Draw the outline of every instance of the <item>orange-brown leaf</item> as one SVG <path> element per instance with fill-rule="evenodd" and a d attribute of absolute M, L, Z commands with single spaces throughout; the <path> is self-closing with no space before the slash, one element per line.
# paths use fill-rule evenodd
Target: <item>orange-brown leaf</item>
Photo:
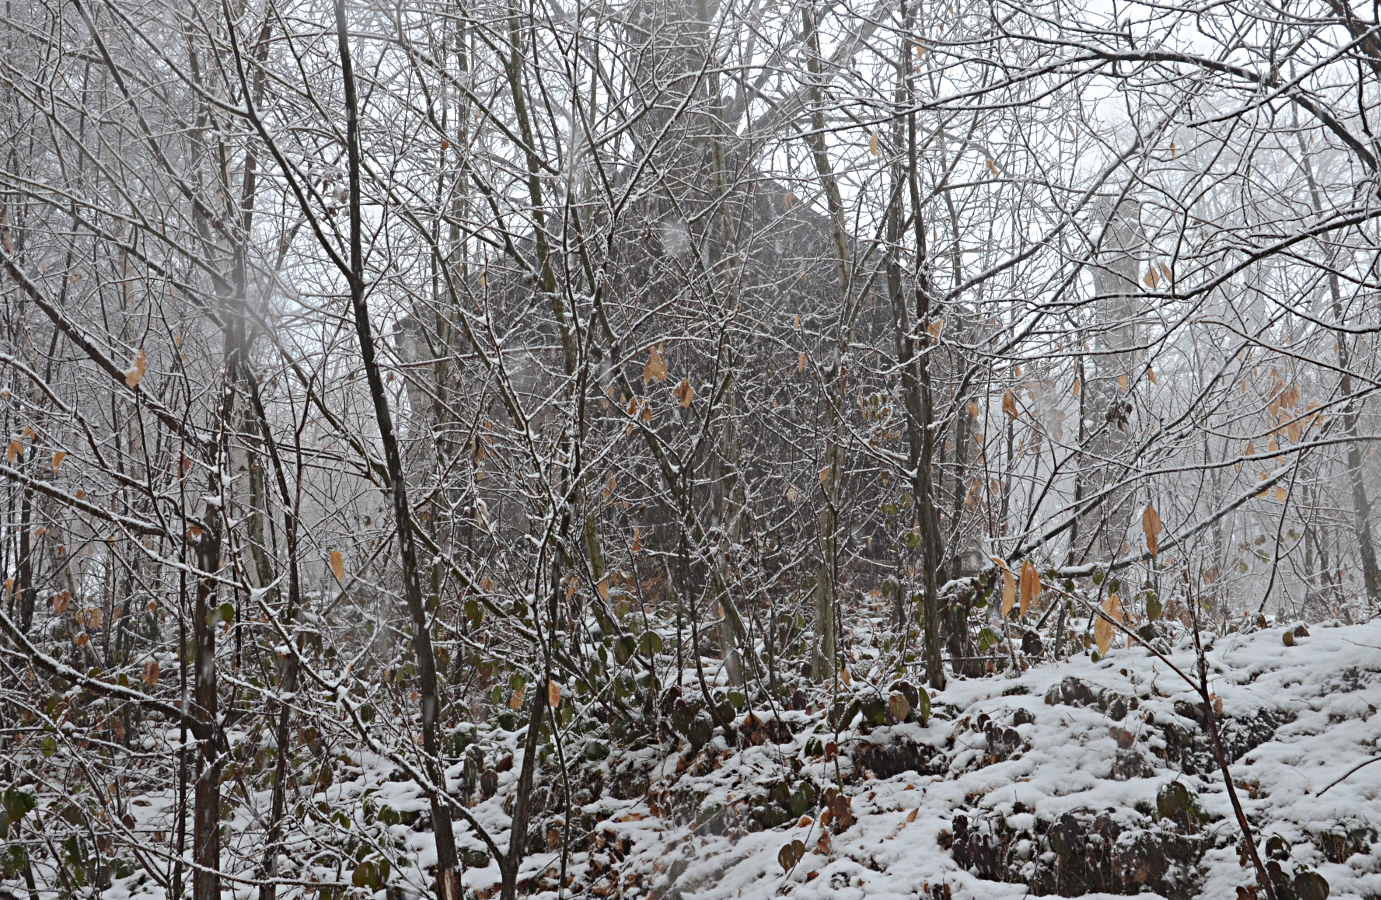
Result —
<path fill-rule="evenodd" d="M 674 395 L 678 400 L 683 408 L 688 408 L 692 403 L 695 397 L 695 392 L 688 379 L 683 379 L 673 391 Z"/>
<path fill-rule="evenodd" d="M 339 583 L 343 584 L 345 571 L 344 570 L 344 557 L 342 552 L 338 550 L 332 550 L 330 553 L 330 564 L 332 572 Z"/>
<path fill-rule="evenodd" d="M 131 368 L 125 372 L 125 378 L 127 385 L 131 388 L 137 387 L 144 376 L 147 369 L 147 359 L 142 347 L 136 354 L 132 362 Z"/>
<path fill-rule="evenodd" d="M 1152 504 L 1148 504 L 1143 514 L 1142 525 L 1148 549 L 1154 557 L 1158 555 L 1159 547 L 1158 538 L 1164 527 L 1160 516 Z"/>
<path fill-rule="evenodd" d="M 1037 570 L 1033 562 L 1028 559 L 1023 564 L 1020 576 L 1020 613 L 1024 616 L 1033 604 L 1037 602 L 1042 587 Z"/>
<path fill-rule="evenodd" d="M 1100 656 L 1106 656 L 1115 635 L 1115 627 L 1109 619 L 1118 622 L 1122 622 L 1122 609 L 1119 596 L 1113 593 L 1101 606 L 1101 610 L 1104 615 L 1099 616 L 1095 624 L 1094 633 Z"/>
<path fill-rule="evenodd" d="M 1005 414 L 1014 419 L 1018 417 L 1019 413 L 1016 405 L 1015 396 L 1011 389 L 1007 389 L 1004 393 L 1002 404 L 1002 409 Z"/>
<path fill-rule="evenodd" d="M 645 384 L 652 382 L 659 382 L 665 380 L 668 376 L 668 369 L 662 351 L 662 344 L 652 346 L 645 366 L 643 375 Z"/>

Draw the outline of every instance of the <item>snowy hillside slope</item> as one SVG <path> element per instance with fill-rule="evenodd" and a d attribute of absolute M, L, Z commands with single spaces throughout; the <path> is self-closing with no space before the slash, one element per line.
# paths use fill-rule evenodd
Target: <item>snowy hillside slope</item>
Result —
<path fill-rule="evenodd" d="M 1085 659 L 1032 668 L 1018 677 L 957 681 L 934 699 L 935 714 L 925 728 L 913 722 L 840 737 L 838 764 L 805 752 L 810 740 L 831 741 L 823 715 L 786 714 L 797 736 L 791 743 L 730 751 L 721 737 L 688 763 L 675 756 L 659 772 L 645 800 L 587 810 L 605 816 L 603 848 L 627 847 L 620 861 L 613 849 L 598 850 L 571 871 L 597 895 L 713 898 L 1014 897 L 1057 892 L 1069 897 L 1146 892 L 1169 897 L 1233 897 L 1256 880 L 1237 850 L 1239 831 L 1198 721 L 1197 696 L 1147 650 L 1118 649 L 1098 664 Z M 1381 897 L 1381 863 L 1374 845 L 1381 822 L 1381 765 L 1363 768 L 1325 792 L 1328 785 L 1377 753 L 1381 732 L 1381 622 L 1355 626 L 1319 626 L 1287 647 L 1282 628 L 1220 638 L 1209 651 L 1213 692 L 1221 699 L 1224 735 L 1240 797 L 1282 889 L 1306 897 L 1322 875 L 1335 898 Z M 756 821 L 774 793 L 785 795 L 792 822 L 762 831 Z M 840 785 L 849 802 L 846 828 L 838 815 L 820 814 L 826 789 Z M 1192 643 L 1185 639 L 1167 657 L 1186 672 L 1193 666 Z M 798 860 L 788 848 L 795 840 L 806 850 Z"/>
<path fill-rule="evenodd" d="M 734 900 L 788 896 L 801 900 L 1016 898 L 1034 895 L 1244 898 L 1257 896 L 1251 863 L 1239 850 L 1239 832 L 1203 727 L 1197 694 L 1147 649 L 1123 647 L 1097 663 L 1086 657 L 1032 667 L 1017 676 L 957 679 L 932 699 L 929 721 L 869 726 L 887 718 L 885 702 L 875 702 L 836 731 L 825 708 L 737 715 L 733 746 L 720 734 L 693 751 L 686 741 L 595 758 L 585 752 L 573 772 L 570 833 L 549 758 L 519 884 L 521 894 L 556 897 Z M 1306 637 L 1280 627 L 1219 638 L 1206 655 L 1234 782 L 1283 899 L 1381 898 L 1381 764 L 1350 771 L 1381 753 L 1381 621 L 1362 625 L 1315 625 Z M 332 828 L 358 860 L 316 854 L 309 839 L 290 839 L 281 869 L 293 873 L 280 896 L 408 898 L 427 894 L 435 854 L 424 799 L 386 760 L 353 754 L 336 760 L 334 779 L 319 781 L 297 809 L 298 834 Z M 493 733 L 479 796 L 464 789 L 465 765 L 450 769 L 451 786 L 503 846 L 521 758 L 518 733 Z M 464 885 L 475 900 L 498 897 L 499 868 L 473 834 L 463 830 Z M 173 793 L 152 787 L 130 803 L 132 831 L 152 834 L 172 828 Z M 163 889 L 136 874 L 117 876 L 103 898 L 164 897 Z M 254 824 L 241 816 L 226 824 L 231 853 L 253 853 Z M 1192 640 L 1182 639 L 1164 655 L 1188 672 L 1195 661 Z M 848 698 L 889 697 L 859 677 Z M 230 895 L 251 900 L 258 890 L 248 878 L 230 888 Z"/>

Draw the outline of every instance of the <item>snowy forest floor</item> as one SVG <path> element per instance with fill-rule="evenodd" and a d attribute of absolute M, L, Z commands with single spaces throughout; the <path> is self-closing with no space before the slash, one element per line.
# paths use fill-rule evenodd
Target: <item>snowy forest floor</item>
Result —
<path fill-rule="evenodd" d="M 876 702 L 837 731 L 824 708 L 738 716 L 735 742 L 718 735 L 694 751 L 685 740 L 582 763 L 570 839 L 564 850 L 561 808 L 540 818 L 519 892 L 555 898 L 565 870 L 563 897 L 740 898 L 1017 898 L 1031 895 L 1247 898 L 1261 895 L 1205 730 L 1198 695 L 1159 658 L 1135 646 L 1094 663 L 1088 656 L 980 679 L 956 679 L 933 696 L 930 720 L 868 727 L 868 715 L 882 722 Z M 1207 651 L 1211 685 L 1237 790 L 1281 898 L 1380 898 L 1381 765 L 1354 768 L 1381 753 L 1381 625 L 1380 621 L 1361 625 L 1316 624 L 1286 644 L 1284 626 L 1219 637 Z M 409 782 L 389 779 L 389 767 L 358 758 L 313 800 L 328 805 L 341 828 L 365 836 L 393 862 L 387 898 L 415 896 L 432 852 L 423 799 Z M 496 833 L 503 833 L 521 760 L 516 733 L 506 737 L 513 756 L 472 812 Z M 499 869 L 467 833 L 466 896 L 496 897 Z M 1194 671 L 1194 642 L 1184 637 L 1166 649 L 1165 658 L 1185 672 Z M 106 899 L 162 891 L 131 877 L 103 892 Z M 133 807 L 151 828 L 163 805 L 155 798 Z M 349 883 L 350 871 L 338 868 L 321 879 Z M 241 885 L 234 895 L 250 898 L 256 889 Z M 873 689 L 859 680 L 853 698 Z"/>
<path fill-rule="evenodd" d="M 1094 896 L 1154 893 L 1169 898 L 1253 895 L 1251 863 L 1238 852 L 1240 833 L 1201 723 L 1202 707 L 1188 685 L 1146 650 L 1132 647 L 1095 663 L 1086 658 L 1034 667 L 1018 676 L 955 681 L 935 698 L 928 726 L 908 723 L 842 736 L 835 762 L 807 752 L 809 740 L 833 741 L 822 715 L 786 714 L 795 740 L 734 751 L 718 739 L 688 762 L 679 754 L 664 762 L 646 799 L 594 804 L 604 821 L 602 847 L 573 868 L 582 880 L 626 886 L 604 896 L 631 896 L 633 884 L 658 895 L 703 898 L 1021 897 L 1033 894 Z M 1224 636 L 1208 652 L 1211 687 L 1222 703 L 1223 736 L 1239 795 L 1282 896 L 1317 897 L 1322 876 L 1336 899 L 1381 897 L 1381 861 L 1374 846 L 1380 821 L 1381 766 L 1365 767 L 1323 792 L 1352 768 L 1377 755 L 1381 729 L 1381 627 L 1381 623 L 1316 627 L 1287 646 L 1282 628 Z M 755 831 L 754 813 L 788 793 L 787 806 L 811 783 L 817 798 L 776 828 Z M 1184 638 L 1166 657 L 1183 671 L 1193 672 L 1193 641 Z M 819 815 L 825 790 L 842 784 L 844 815 Z"/>

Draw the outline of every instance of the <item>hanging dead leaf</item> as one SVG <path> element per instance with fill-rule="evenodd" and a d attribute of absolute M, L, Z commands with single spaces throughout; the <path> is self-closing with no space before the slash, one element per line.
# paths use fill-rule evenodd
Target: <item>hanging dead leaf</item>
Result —
<path fill-rule="evenodd" d="M 662 345 L 658 344 L 651 348 L 643 373 L 644 383 L 664 381 L 668 376 L 668 369 L 663 354 Z"/>
<path fill-rule="evenodd" d="M 1299 421 L 1290 421 L 1286 427 L 1288 440 L 1293 443 L 1299 442 L 1301 435 L 1301 426 Z"/>
<path fill-rule="evenodd" d="M 16 462 L 18 456 L 23 453 L 23 444 L 21 440 L 17 439 L 13 439 L 8 442 L 6 453 L 7 461 L 13 464 Z"/>
<path fill-rule="evenodd" d="M 873 132 L 870 136 L 869 147 L 869 151 L 871 155 L 876 156 L 879 154 L 878 141 L 877 134 Z"/>
<path fill-rule="evenodd" d="M 1128 385 L 1128 379 L 1126 374 L 1120 374 L 1117 379 L 1118 388 L 1123 392 L 1127 391 Z"/>
<path fill-rule="evenodd" d="M 609 587 L 607 579 L 601 579 L 597 587 L 598 592 L 601 599 L 607 602 L 609 597 Z"/>
<path fill-rule="evenodd" d="M 1020 575 L 1020 615 L 1026 615 L 1032 605 L 1038 601 L 1042 587 L 1036 567 L 1032 561 L 1028 559 L 1023 564 Z"/>
<path fill-rule="evenodd" d="M 795 199 L 793 194 L 791 192 L 787 192 L 784 197 L 784 206 L 789 209 L 793 207 Z"/>
<path fill-rule="evenodd" d="M 995 176 L 999 174 L 998 168 L 993 159 L 989 159 L 986 161 L 986 165 L 991 174 Z"/>
<path fill-rule="evenodd" d="M 1001 614 L 1004 618 L 1008 616 L 1016 601 L 1017 595 L 1017 586 L 1015 578 L 1009 568 L 1003 564 L 1003 585 L 1001 609 Z"/>
<path fill-rule="evenodd" d="M 1002 404 L 1002 411 L 1011 418 L 1015 419 L 1019 416 L 1014 393 L 1008 388 L 1004 393 Z"/>
<path fill-rule="evenodd" d="M 642 409 L 640 418 L 645 423 L 649 423 L 652 417 L 650 400 L 644 399 L 641 404 Z"/>
<path fill-rule="evenodd" d="M 927 331 L 931 338 L 937 340 L 944 326 L 944 319 L 937 319 L 932 321 L 931 321 L 927 327 Z"/>
<path fill-rule="evenodd" d="M 65 591 L 55 594 L 52 598 L 52 605 L 55 615 L 61 616 L 68 607 L 70 603 L 70 592 Z"/>
<path fill-rule="evenodd" d="M 822 486 L 828 481 L 830 473 L 830 467 L 826 466 L 821 469 L 819 473 L 819 482 Z"/>
<path fill-rule="evenodd" d="M 1081 394 L 1081 383 L 1079 378 L 1075 378 L 1072 388 L 1072 393 L 1075 398 L 1078 398 Z"/>
<path fill-rule="evenodd" d="M 1149 381 L 1153 384 L 1158 384 L 1158 379 L 1155 372 L 1153 368 L 1148 366 L 1147 373 L 1147 377 Z"/>
<path fill-rule="evenodd" d="M 1158 263 L 1158 267 L 1163 278 L 1168 283 L 1173 281 L 1171 269 L 1169 267 L 1164 261 Z"/>
<path fill-rule="evenodd" d="M 1158 538 L 1163 530 L 1163 523 L 1160 516 L 1152 504 L 1148 504 L 1143 513 L 1142 525 L 1148 549 L 1153 557 L 1157 557 L 1159 549 Z"/>
<path fill-rule="evenodd" d="M 630 548 L 631 554 L 636 555 L 642 551 L 642 544 L 640 536 L 640 529 L 635 528 L 632 542 Z"/>
<path fill-rule="evenodd" d="M 790 484 L 785 490 L 785 496 L 790 503 L 795 504 L 799 499 L 801 494 L 800 489 L 794 484 Z"/>
<path fill-rule="evenodd" d="M 1147 272 L 1143 278 L 1143 283 L 1149 288 L 1154 289 L 1158 284 L 1160 280 L 1160 273 L 1156 267 L 1151 267 Z"/>
<path fill-rule="evenodd" d="M 806 366 L 807 356 L 803 351 L 798 354 L 797 372 L 803 372 Z"/>
<path fill-rule="evenodd" d="M 144 376 L 147 369 L 147 359 L 142 347 L 136 354 L 132 362 L 131 368 L 125 372 L 125 379 L 127 384 L 130 388 L 134 388 L 138 386 Z"/>
<path fill-rule="evenodd" d="M 683 379 L 673 391 L 674 395 L 678 400 L 683 408 L 688 408 L 692 403 L 695 396 L 695 392 L 687 378 Z"/>
<path fill-rule="evenodd" d="M 841 667 L 839 671 L 840 679 L 846 687 L 851 686 L 852 681 L 852 677 L 847 667 Z"/>
<path fill-rule="evenodd" d="M 151 687 L 158 682 L 160 673 L 160 668 L 157 660 L 151 659 L 144 664 L 141 677 L 146 686 Z"/>
<path fill-rule="evenodd" d="M 968 404 L 968 412 L 971 418 L 975 419 L 975 420 L 979 418 L 979 408 L 975 401 Z"/>
<path fill-rule="evenodd" d="M 1245 450 L 1245 456 L 1252 456 L 1256 453 L 1255 448 L 1253 441 L 1248 441 Z"/>
<path fill-rule="evenodd" d="M 344 577 L 344 560 L 343 553 L 337 549 L 330 552 L 330 562 L 331 570 L 338 582 L 343 585 Z"/>
<path fill-rule="evenodd" d="M 1094 629 L 1094 635 L 1100 656 L 1106 656 L 1115 635 L 1115 627 L 1109 619 L 1120 623 L 1122 619 L 1122 609 L 1119 596 L 1113 593 L 1101 606 L 1102 615 L 1098 617 Z"/>
<path fill-rule="evenodd" d="M 512 694 L 508 702 L 509 708 L 515 710 L 521 708 L 525 695 L 525 686 L 519 686 Z"/>
<path fill-rule="evenodd" d="M 67 455 L 64 451 L 57 451 L 53 454 L 52 463 L 52 472 L 56 475 Z"/>
<path fill-rule="evenodd" d="M 551 679 L 548 680 L 548 701 L 550 707 L 555 708 L 559 707 L 562 694 L 561 686 Z"/>
<path fill-rule="evenodd" d="M 1276 500 L 1283 503 L 1288 499 L 1288 490 L 1283 486 L 1277 485 L 1274 490 L 1274 496 Z"/>

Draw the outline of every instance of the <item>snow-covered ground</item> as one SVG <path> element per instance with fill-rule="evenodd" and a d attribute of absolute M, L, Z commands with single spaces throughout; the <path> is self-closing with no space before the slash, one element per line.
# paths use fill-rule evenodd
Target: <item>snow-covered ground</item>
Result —
<path fill-rule="evenodd" d="M 933 697 L 930 721 L 833 730 L 825 708 L 779 712 L 783 727 L 742 727 L 733 747 L 720 735 L 694 753 L 684 741 L 674 753 L 655 746 L 583 764 L 562 897 L 845 900 L 857 898 L 1012 898 L 1057 893 L 1067 896 L 1253 897 L 1254 869 L 1240 850 L 1238 826 L 1202 726 L 1198 695 L 1167 665 L 1193 671 L 1193 644 L 1183 638 L 1160 659 L 1141 647 L 1115 649 L 1101 662 L 1084 657 L 981 679 L 957 679 Z M 1283 627 L 1221 637 L 1209 648 L 1210 680 L 1238 794 L 1285 898 L 1313 900 L 1326 880 L 1332 898 L 1380 898 L 1381 764 L 1350 771 L 1381 754 L 1381 622 L 1358 625 L 1315 625 L 1287 646 Z M 352 885 L 351 859 L 313 853 L 305 841 L 283 863 L 300 887 L 285 886 L 281 896 L 302 896 L 301 882 L 347 885 L 341 896 L 412 897 L 424 890 L 435 856 L 422 798 L 409 780 L 390 780 L 387 761 L 345 754 L 334 761 L 335 776 L 294 812 L 300 833 L 332 828 L 360 856 L 389 860 L 390 893 Z M 471 805 L 471 812 L 507 846 L 506 826 L 521 759 L 516 733 L 490 740 L 487 766 L 499 774 Z M 522 869 L 522 892 L 555 899 L 563 866 L 561 803 L 547 803 L 533 827 L 543 852 L 529 852 Z M 497 897 L 499 867 L 462 825 L 467 896 Z M 153 787 L 130 804 L 136 833 L 168 829 L 172 792 Z M 163 889 L 139 876 L 117 877 L 104 898 L 164 896 Z M 254 827 L 238 819 L 227 828 L 230 854 L 253 860 Z M 859 678 L 846 699 L 889 696 Z M 250 900 L 258 892 L 250 876 L 230 886 L 230 894 Z M 553 789 L 554 759 L 547 759 L 540 791 Z M 465 773 L 459 764 L 450 773 L 454 787 Z"/>
<path fill-rule="evenodd" d="M 596 880 L 582 861 L 579 880 L 605 896 L 657 895 L 710 898 L 1021 897 L 1050 890 L 984 879 L 963 867 L 1004 878 L 1080 878 L 1079 866 L 1103 867 L 1126 893 L 1233 898 L 1256 878 L 1238 851 L 1239 828 L 1196 716 L 1198 697 L 1183 680 L 1144 648 L 1123 649 L 1096 663 L 1084 658 L 1031 668 L 1018 677 L 955 681 L 933 700 L 936 712 L 926 727 L 911 722 L 840 738 L 839 767 L 804 750 L 810 738 L 831 741 L 823 715 L 794 714 L 793 730 L 811 724 L 793 743 L 730 751 L 720 738 L 687 765 L 674 756 L 663 766 L 647 800 L 596 804 L 612 847 L 621 836 L 632 848 Z M 1325 792 L 1343 774 L 1380 753 L 1381 623 L 1317 627 L 1287 647 L 1281 627 L 1220 638 L 1209 650 L 1211 690 L 1221 700 L 1225 742 L 1232 756 L 1260 740 L 1230 767 L 1245 811 L 1290 888 L 1302 872 L 1315 871 L 1327 881 L 1333 898 L 1381 897 L 1381 864 L 1372 845 L 1381 826 L 1381 765 L 1363 767 Z M 786 825 L 753 831 L 752 805 L 779 782 L 796 790 L 807 781 L 816 786 L 817 802 Z M 921 769 L 878 777 L 853 761 L 878 754 L 877 745 L 912 749 Z M 818 798 L 827 787 L 842 784 L 855 822 L 838 832 L 836 822 L 822 826 Z M 667 797 L 702 798 L 689 823 L 661 813 Z M 1193 643 L 1184 639 L 1166 657 L 1183 671 L 1193 672 Z M 782 848 L 800 840 L 806 853 L 794 862 Z M 1175 781 L 1189 790 L 1187 795 L 1165 787 Z"/>

